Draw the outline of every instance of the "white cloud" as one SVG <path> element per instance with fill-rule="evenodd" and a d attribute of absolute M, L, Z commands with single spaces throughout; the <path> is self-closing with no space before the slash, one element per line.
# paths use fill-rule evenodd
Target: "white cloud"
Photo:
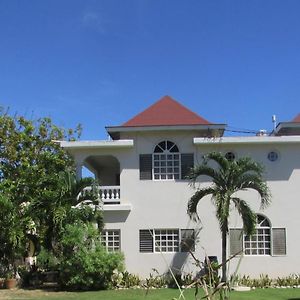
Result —
<path fill-rule="evenodd" d="M 100 13 L 93 11 L 85 11 L 82 16 L 82 23 L 85 27 L 93 29 L 98 31 L 98 32 L 103 34 L 106 33 L 105 24 L 105 23 Z"/>

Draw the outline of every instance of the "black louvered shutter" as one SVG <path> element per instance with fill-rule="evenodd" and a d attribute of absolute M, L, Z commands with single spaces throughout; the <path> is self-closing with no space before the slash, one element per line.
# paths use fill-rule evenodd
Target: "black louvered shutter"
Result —
<path fill-rule="evenodd" d="M 230 255 L 242 254 L 243 248 L 243 234 L 242 229 L 230 229 Z"/>
<path fill-rule="evenodd" d="M 195 237 L 194 230 L 192 229 L 181 229 L 181 252 L 187 252 L 191 251 L 194 252 L 195 250 Z"/>
<path fill-rule="evenodd" d="M 152 180 L 152 154 L 141 154 L 139 158 L 140 176 L 140 180 Z"/>
<path fill-rule="evenodd" d="M 286 255 L 286 232 L 285 228 L 273 228 L 272 231 L 272 254 L 275 255 Z"/>
<path fill-rule="evenodd" d="M 181 154 L 181 180 L 188 179 L 186 178 L 189 173 L 190 169 L 194 167 L 194 154 L 192 153 L 189 153 L 185 154 Z"/>
<path fill-rule="evenodd" d="M 139 246 L 140 246 L 139 248 L 140 252 L 146 253 L 153 252 L 153 230 L 140 230 L 139 233 L 139 237 L 140 241 Z"/>

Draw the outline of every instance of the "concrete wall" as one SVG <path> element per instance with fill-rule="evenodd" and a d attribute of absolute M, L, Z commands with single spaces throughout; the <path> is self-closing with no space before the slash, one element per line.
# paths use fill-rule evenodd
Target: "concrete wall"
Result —
<path fill-rule="evenodd" d="M 180 229 L 195 228 L 200 231 L 195 253 L 200 260 L 204 260 L 205 254 L 215 256 L 221 261 L 221 240 L 219 228 L 214 209 L 209 197 L 203 199 L 197 208 L 202 223 L 193 223 L 186 214 L 188 200 L 194 191 L 185 180 L 163 181 L 139 180 L 139 154 L 147 154 L 152 153 L 156 144 L 163 140 L 169 140 L 177 144 L 181 153 L 194 153 L 195 164 L 201 163 L 203 154 L 213 151 L 233 151 L 238 157 L 249 156 L 265 165 L 266 169 L 265 175 L 273 197 L 271 206 L 263 212 L 269 219 L 273 227 L 286 227 L 287 249 L 287 255 L 279 257 L 267 256 L 244 256 L 238 273 L 256 277 L 263 273 L 267 273 L 272 277 L 282 276 L 299 272 L 299 257 L 298 252 L 300 223 L 298 214 L 299 214 L 300 203 L 298 194 L 300 174 L 299 146 L 295 144 L 250 144 L 228 146 L 223 144 L 194 146 L 193 142 L 194 134 L 181 132 L 174 133 L 170 132 L 127 134 L 123 136 L 134 140 L 134 147 L 130 149 L 81 151 L 75 154 L 76 160 L 82 160 L 89 155 L 112 155 L 120 161 L 120 169 L 121 201 L 132 205 L 131 211 L 105 211 L 106 229 L 121 229 L 121 249 L 125 255 L 127 271 L 147 277 L 154 267 L 161 273 L 167 272 L 167 265 L 183 268 L 187 272 L 192 271 L 194 267 L 191 258 L 185 253 L 164 253 L 163 257 L 160 253 L 139 253 L 139 229 L 145 229 L 176 228 Z M 261 212 L 259 208 L 259 197 L 254 191 L 239 194 L 248 201 L 256 212 Z M 237 228 L 241 226 L 241 220 L 233 210 L 230 222 L 231 228 Z M 268 151 L 277 150 L 280 158 L 275 162 L 270 162 L 267 157 Z M 230 270 L 234 271 L 238 258 L 235 258 L 230 265 Z M 206 179 L 199 184 L 202 186 L 207 185 Z"/>

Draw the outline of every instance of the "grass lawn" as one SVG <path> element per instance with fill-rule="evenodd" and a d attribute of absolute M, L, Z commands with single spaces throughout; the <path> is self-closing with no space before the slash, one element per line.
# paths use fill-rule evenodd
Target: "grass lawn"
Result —
<path fill-rule="evenodd" d="M 37 290 L 23 290 L 0 290 L 0 299 L 4 299 L 43 300 L 47 299 L 52 300 L 65 299 L 92 300 L 96 299 L 111 300 L 141 300 L 139 299 L 148 300 L 171 300 L 180 296 L 177 290 L 171 289 L 149 290 L 148 292 L 145 290 L 130 290 L 110 291 L 88 292 L 82 292 L 78 293 L 70 292 L 57 292 Z M 258 289 L 247 292 L 232 292 L 230 299 L 233 300 L 275 300 L 300 300 L 300 289 L 273 289 Z M 194 290 L 188 290 L 184 292 L 185 300 L 194 300 Z"/>

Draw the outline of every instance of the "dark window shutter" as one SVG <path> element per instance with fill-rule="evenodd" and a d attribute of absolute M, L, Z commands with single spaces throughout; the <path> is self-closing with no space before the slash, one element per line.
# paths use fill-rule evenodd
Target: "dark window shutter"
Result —
<path fill-rule="evenodd" d="M 141 230 L 139 231 L 140 245 L 140 252 L 144 252 L 145 253 L 149 252 L 153 252 L 153 230 Z"/>
<path fill-rule="evenodd" d="M 190 169 L 194 167 L 194 154 L 192 153 L 189 153 L 185 154 L 181 154 L 181 179 L 188 179 L 186 178 L 189 173 Z"/>
<path fill-rule="evenodd" d="M 286 255 L 286 232 L 285 228 L 273 228 L 272 231 L 272 250 L 273 248 L 272 254 L 275 255 Z"/>
<path fill-rule="evenodd" d="M 243 254 L 241 253 L 243 250 L 243 233 L 242 229 L 230 229 L 230 255 Z"/>
<path fill-rule="evenodd" d="M 187 252 L 191 251 L 194 252 L 195 250 L 195 239 L 194 230 L 192 229 L 182 229 L 181 232 L 181 252 Z"/>
<path fill-rule="evenodd" d="M 141 154 L 139 158 L 140 170 L 140 180 L 152 180 L 152 154 Z"/>

